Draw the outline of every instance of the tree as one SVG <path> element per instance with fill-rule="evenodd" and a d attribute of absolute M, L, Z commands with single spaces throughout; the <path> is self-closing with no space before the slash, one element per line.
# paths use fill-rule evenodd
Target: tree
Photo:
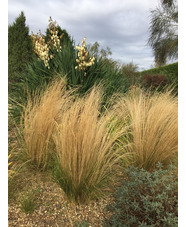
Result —
<path fill-rule="evenodd" d="M 19 16 L 18 16 L 13 24 L 8 26 L 8 73 L 9 79 L 16 81 L 19 81 L 19 74 L 25 70 L 27 64 L 31 61 L 33 54 L 33 48 L 31 38 L 29 35 L 29 27 L 25 25 L 26 19 L 23 10 Z"/>
<path fill-rule="evenodd" d="M 108 58 L 109 55 L 112 55 L 111 49 L 107 46 L 106 49 L 104 49 L 102 48 L 101 50 L 99 49 L 100 45 L 97 41 L 95 43 L 91 45 L 92 44 L 88 44 L 87 47 L 89 53 L 97 58 L 101 57 L 104 58 Z"/>
<path fill-rule="evenodd" d="M 177 59 L 178 55 L 178 9 L 176 0 L 160 0 L 160 5 L 156 9 L 151 11 L 151 18 L 149 30 L 150 32 L 150 36 L 148 40 L 148 44 L 152 47 L 154 53 L 155 61 L 156 65 L 159 66 L 166 64 L 166 63 L 168 59 L 170 60 Z"/>

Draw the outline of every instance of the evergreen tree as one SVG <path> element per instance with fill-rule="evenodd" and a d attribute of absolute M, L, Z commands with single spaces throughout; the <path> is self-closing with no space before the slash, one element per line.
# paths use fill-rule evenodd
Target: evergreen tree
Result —
<path fill-rule="evenodd" d="M 31 38 L 29 35 L 29 27 L 25 25 L 26 18 L 23 12 L 23 10 L 20 15 L 16 18 L 14 23 L 13 24 L 8 26 L 8 68 L 9 80 L 18 81 L 19 81 L 19 74 L 25 70 L 27 64 L 31 61 L 33 54 L 33 50 Z"/>

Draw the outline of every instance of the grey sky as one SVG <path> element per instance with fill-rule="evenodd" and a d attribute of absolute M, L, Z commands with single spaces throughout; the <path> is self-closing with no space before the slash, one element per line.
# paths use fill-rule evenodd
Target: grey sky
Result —
<path fill-rule="evenodd" d="M 139 69 L 149 69 L 154 62 L 151 48 L 146 45 L 149 34 L 148 31 L 150 10 L 155 8 L 158 4 L 158 0 L 80 0 L 21 0 L 8 0 L 8 23 L 11 24 L 20 13 L 22 11 L 24 11 L 26 18 L 26 22 L 30 30 L 36 33 L 41 30 L 44 34 L 48 25 L 48 21 L 50 16 L 60 25 L 62 29 L 66 29 L 69 34 L 73 37 L 77 44 L 81 42 L 84 37 L 87 37 L 86 42 L 92 44 L 96 41 L 100 44 L 101 48 L 110 47 L 112 52 L 112 58 L 125 63 L 133 62 L 134 64 L 138 64 Z"/>

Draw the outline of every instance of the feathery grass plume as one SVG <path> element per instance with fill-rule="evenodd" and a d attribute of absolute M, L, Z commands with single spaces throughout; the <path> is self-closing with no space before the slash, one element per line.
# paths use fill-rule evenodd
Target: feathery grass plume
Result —
<path fill-rule="evenodd" d="M 120 118 L 126 118 L 127 115 L 131 124 L 131 135 L 132 133 L 131 142 L 133 143 L 133 147 L 131 151 L 131 155 L 133 164 L 140 168 L 142 167 L 148 170 L 154 169 L 156 162 L 168 163 L 169 161 L 176 160 L 178 149 L 178 107 L 177 98 L 171 95 L 171 90 L 161 93 L 156 92 L 152 95 L 146 94 L 138 87 L 136 87 L 129 92 L 127 96 L 124 96 L 119 99 L 118 103 L 115 107 L 117 114 Z"/>
<path fill-rule="evenodd" d="M 23 115 L 24 140 L 25 142 L 27 154 L 29 158 L 33 161 L 35 161 L 37 165 L 45 167 L 50 154 L 49 147 L 52 140 L 52 136 L 54 132 L 56 127 L 56 123 L 60 121 L 62 112 L 70 105 L 71 101 L 70 94 L 71 92 L 66 91 L 66 84 L 65 79 L 56 80 L 48 85 L 47 89 L 45 90 L 43 94 L 37 95 L 35 96 L 34 100 L 29 99 Z"/>
<path fill-rule="evenodd" d="M 103 195 L 104 188 L 108 186 L 114 180 L 113 176 L 118 171 L 120 158 L 119 151 L 119 147 L 115 144 L 117 140 L 126 130 L 124 127 L 115 127 L 116 121 L 113 117 L 113 113 L 108 111 L 104 115 L 100 115 L 101 92 L 99 87 L 95 87 L 85 97 L 75 101 L 70 108 L 63 115 L 61 123 L 58 125 L 58 129 L 54 140 L 56 145 L 57 157 L 58 160 L 56 164 L 56 168 L 54 173 L 60 185 L 66 194 L 67 198 L 71 201 L 77 203 L 83 203 L 98 196 Z"/>

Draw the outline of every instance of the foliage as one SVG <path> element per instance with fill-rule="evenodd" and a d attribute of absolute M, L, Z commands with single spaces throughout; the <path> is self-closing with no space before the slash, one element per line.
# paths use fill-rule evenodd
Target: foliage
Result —
<path fill-rule="evenodd" d="M 84 222 L 77 222 L 73 223 L 75 224 L 75 227 L 89 227 L 89 225 L 87 221 L 82 221 Z"/>
<path fill-rule="evenodd" d="M 152 75 L 150 76 L 159 75 L 165 75 L 167 77 L 168 81 L 168 85 L 173 85 L 175 95 L 176 94 L 178 94 L 178 62 L 171 64 L 155 68 L 154 68 L 140 72 L 139 75 L 139 76 L 141 79 L 141 84 L 143 84 L 143 81 L 144 75 Z"/>
<path fill-rule="evenodd" d="M 118 103 L 114 106 L 115 112 L 119 119 L 123 119 L 124 123 L 126 118 L 128 118 L 131 125 L 130 130 L 131 135 L 130 137 L 130 141 L 132 144 L 132 148 L 128 151 L 130 152 L 129 161 L 134 165 L 140 168 L 143 168 L 147 170 L 152 170 L 155 166 L 157 162 L 161 162 L 166 164 L 172 161 L 177 157 L 178 151 L 178 102 L 177 97 L 171 96 L 171 91 L 167 91 L 163 93 L 156 92 L 153 94 L 146 93 L 138 87 L 134 87 L 125 95 L 120 95 L 120 98 L 117 99 Z"/>
<path fill-rule="evenodd" d="M 137 71 L 138 73 L 138 65 L 137 65 L 132 62 L 127 64 L 123 63 L 121 66 L 121 70 L 123 77 L 127 77 L 130 81 L 131 85 L 133 85 L 139 82 L 139 77 Z"/>
<path fill-rule="evenodd" d="M 87 54 L 88 52 L 87 59 L 91 60 L 92 58 L 91 65 L 91 67 L 79 71 L 75 70 L 73 65 L 72 71 L 67 75 L 68 82 L 69 80 L 69 85 L 72 87 L 79 85 L 79 93 L 84 94 L 91 88 L 95 85 L 100 83 L 100 81 L 103 85 L 103 88 L 105 92 L 105 97 L 109 98 L 114 92 L 122 91 L 126 91 L 130 85 L 129 86 L 129 82 L 128 78 L 124 77 L 121 76 L 121 72 L 118 67 L 116 63 L 110 59 L 103 57 L 96 57 L 95 55 L 95 58 L 90 55 L 91 51 L 88 53 L 89 48 L 88 48 L 84 46 Z M 77 51 L 76 53 L 76 57 L 78 55 Z M 76 59 L 77 62 L 80 59 Z M 76 69 L 79 66 L 75 66 Z M 93 60 L 94 64 L 92 64 Z"/>
<path fill-rule="evenodd" d="M 24 133 L 24 137 L 25 149 L 27 155 L 27 159 L 31 159 L 39 167 L 44 167 L 47 165 L 48 161 L 51 157 L 52 148 L 51 150 L 52 142 L 52 138 L 53 134 L 56 129 L 56 124 L 61 121 L 61 115 L 66 108 L 68 108 L 71 103 L 70 92 L 66 92 L 66 86 L 65 81 L 61 79 L 61 81 L 57 80 L 47 86 L 46 90 L 42 93 L 38 94 L 36 92 L 34 99 L 29 98 L 27 106 L 24 109 L 22 124 L 22 128 Z"/>
<path fill-rule="evenodd" d="M 153 172 L 148 172 L 143 169 L 139 169 L 131 166 L 126 170 L 127 178 L 122 184 L 115 192 L 114 196 L 115 200 L 114 204 L 108 206 L 109 210 L 114 213 L 110 219 L 104 221 L 104 226 L 143 226 L 150 226 L 157 227 L 161 226 L 174 227 L 178 225 L 178 189 L 177 174 L 174 169 L 175 167 L 171 166 L 166 170 L 163 169 L 161 164 L 158 162 L 157 167 Z"/>
<path fill-rule="evenodd" d="M 104 57 L 94 58 L 88 52 L 84 42 L 82 47 L 77 47 L 81 49 L 84 48 L 84 54 L 86 54 L 86 58 L 89 59 L 86 63 L 89 67 L 83 67 L 82 70 L 76 70 L 80 65 L 85 63 L 85 60 L 79 60 L 79 58 L 85 58 L 85 56 L 80 56 L 80 52 L 75 49 L 74 41 L 70 37 L 66 31 L 61 29 L 50 17 L 50 22 L 45 36 L 40 33 L 37 35 L 32 35 L 36 55 L 25 71 L 19 75 L 20 79 L 20 82 L 16 84 L 12 84 L 12 90 L 9 96 L 9 102 L 12 106 L 11 113 L 16 121 L 19 123 L 20 115 L 28 101 L 28 94 L 32 96 L 36 90 L 44 90 L 49 82 L 55 77 L 59 77 L 61 78 L 65 76 L 67 80 L 67 84 L 68 88 L 78 87 L 78 91 L 80 94 L 84 94 L 93 86 L 102 82 L 105 93 L 103 104 L 106 104 L 113 93 L 118 92 L 125 92 L 130 86 L 130 80 L 119 68 L 115 62 Z"/>
<path fill-rule="evenodd" d="M 76 100 L 66 112 L 65 111 L 61 118 L 61 122 L 57 126 L 57 130 L 54 136 L 55 146 L 56 146 L 57 158 L 54 171 L 54 175 L 70 201 L 77 203 L 84 203 L 94 198 L 96 198 L 104 194 L 104 190 L 113 180 L 116 173 L 120 167 L 118 162 L 121 158 L 119 151 L 119 147 L 116 147 L 115 143 L 118 138 L 126 131 L 126 127 L 117 127 L 114 131 L 116 120 L 113 120 L 113 113 L 106 112 L 104 115 L 100 115 L 100 107 L 101 101 L 100 88 L 94 87 L 91 92 L 84 97 Z M 122 154 L 123 159 L 126 154 Z"/>
<path fill-rule="evenodd" d="M 54 58 L 50 59 L 49 63 L 50 69 L 45 66 L 44 61 L 35 56 L 32 62 L 28 65 L 26 70 L 19 75 L 20 79 L 19 83 L 11 83 L 12 90 L 9 94 L 9 102 L 12 106 L 11 113 L 18 124 L 20 120 L 21 113 L 23 110 L 23 106 L 27 105 L 28 98 L 28 94 L 32 96 L 36 90 L 42 90 L 46 89 L 47 85 L 53 78 L 57 77 L 59 78 L 64 76 L 62 75 L 67 75 L 67 78 L 73 67 L 75 67 L 75 50 L 73 44 L 72 46 L 73 41 L 69 37 L 66 31 L 61 29 L 58 25 L 59 32 L 59 36 L 63 35 L 64 40 L 60 42 L 64 45 L 61 52 L 56 49 L 51 47 L 48 54 L 54 56 Z M 47 43 L 48 36 L 45 37 Z"/>
<path fill-rule="evenodd" d="M 15 148 L 15 147 L 9 152 L 8 159 L 8 169 L 9 167 L 8 172 L 8 178 L 11 178 L 16 172 L 11 169 L 10 170 L 10 165 L 12 165 L 12 162 L 10 162 L 10 159 L 12 155 L 12 153 Z"/>
<path fill-rule="evenodd" d="M 33 191 L 29 191 L 24 195 L 22 197 L 20 203 L 21 209 L 26 213 L 31 213 L 35 210 L 36 206 L 36 202 L 35 193 Z"/>
<path fill-rule="evenodd" d="M 163 87 L 168 84 L 168 80 L 166 76 L 164 75 L 144 75 L 144 78 L 143 79 L 146 87 L 148 88 L 152 87 L 150 88 L 158 88 Z"/>
<path fill-rule="evenodd" d="M 29 35 L 29 27 L 25 25 L 26 19 L 26 18 L 23 12 L 21 12 L 21 14 L 16 18 L 14 23 L 13 24 L 8 26 L 8 74 L 9 80 L 14 81 L 12 82 L 19 81 L 19 74 L 24 71 L 28 63 L 30 63 L 32 59 L 33 55 L 33 50 L 32 43 L 31 39 Z"/>
<path fill-rule="evenodd" d="M 103 49 L 103 47 L 100 51 L 100 44 L 96 41 L 95 43 L 91 45 L 92 44 L 88 44 L 87 47 L 89 53 L 97 58 L 107 58 L 108 60 L 108 56 L 111 55 L 112 55 L 111 49 L 107 46 L 106 49 Z"/>
<path fill-rule="evenodd" d="M 147 70 L 141 71 L 140 73 L 144 75 L 145 74 L 161 74 L 161 73 L 165 75 L 170 79 L 168 80 L 171 80 L 170 82 L 173 82 L 174 79 L 178 77 L 178 62 L 170 64 L 163 66 L 154 68 Z M 170 75 L 172 75 L 172 80 L 171 79 Z"/>
<path fill-rule="evenodd" d="M 60 27 L 56 27 L 56 22 L 53 22 L 51 17 L 50 16 L 48 28 L 46 34 L 47 32 L 47 36 L 45 36 L 39 31 L 36 36 L 32 31 L 32 38 L 34 49 L 34 51 L 38 57 L 42 60 L 47 68 L 50 69 L 50 65 L 49 64 L 50 60 L 54 58 L 56 54 L 52 53 L 52 50 L 59 52 L 63 51 L 62 50 L 62 45 L 61 47 L 62 42 L 61 40 L 64 34 L 62 33 Z M 60 30 L 61 35 L 59 35 L 59 31 L 57 30 Z"/>
<path fill-rule="evenodd" d="M 154 10 L 151 11 L 151 20 L 149 29 L 150 31 L 150 36 L 148 40 L 148 44 L 152 47 L 154 53 L 155 59 L 156 64 L 159 66 L 166 64 L 167 59 L 177 59 L 178 51 L 178 36 L 177 32 L 178 28 L 178 9 L 176 0 L 172 1 L 161 0 L 161 5 Z"/>
<path fill-rule="evenodd" d="M 32 96 L 35 91 L 40 88 L 41 90 L 44 89 L 54 76 L 51 72 L 47 70 L 42 61 L 38 61 L 38 59 L 34 58 L 34 60 L 30 63 L 25 71 L 20 74 L 19 75 L 20 79 L 20 83 L 11 83 L 11 90 L 9 93 L 9 104 L 11 105 L 11 109 L 10 112 L 16 122 L 19 123 L 21 114 L 23 110 L 23 105 L 24 107 L 27 103 L 28 99 L 28 93 Z"/>
<path fill-rule="evenodd" d="M 74 45 L 74 41 L 73 40 L 65 29 L 62 29 L 60 26 L 56 24 L 56 21 L 53 22 L 51 16 L 49 22 L 50 22 L 48 28 L 46 30 L 46 34 L 45 39 L 46 43 L 51 42 L 51 34 L 50 30 L 51 26 L 54 27 L 55 25 L 55 30 L 59 31 L 58 32 L 57 35 L 60 39 L 60 46 L 62 47 L 66 47 L 66 45 L 70 45 L 72 46 Z M 51 23 L 52 21 L 52 25 Z"/>
<path fill-rule="evenodd" d="M 32 37 L 34 45 L 34 49 L 38 57 L 44 61 L 45 67 L 51 68 L 51 72 L 59 72 L 64 74 L 64 75 L 70 71 L 72 66 L 72 61 L 74 60 L 75 56 L 74 42 L 73 41 L 65 30 L 62 30 L 60 26 L 56 25 L 56 21 L 53 22 L 51 16 L 50 18 L 48 27 L 46 31 L 46 36 L 45 36 L 40 32 L 36 35 L 32 34 Z M 70 67 L 68 67 L 68 70 L 64 70 L 65 65 L 70 65 Z M 61 52 L 65 52 L 66 61 L 65 62 L 64 54 L 60 55 Z M 58 67 L 60 67 L 60 71 L 58 71 Z M 51 60 L 54 59 L 53 61 Z"/>
<path fill-rule="evenodd" d="M 169 7 L 167 8 L 172 7 L 173 3 L 174 5 L 174 0 L 162 0 L 162 5 L 163 3 L 164 7 Z"/>
<path fill-rule="evenodd" d="M 101 58 L 97 59 L 96 57 L 94 64 L 88 69 L 86 73 L 86 77 L 84 77 L 81 73 L 82 83 L 80 87 L 79 92 L 83 94 L 94 85 L 101 83 L 103 84 L 104 98 L 103 104 L 105 104 L 115 92 L 126 92 L 130 86 L 130 81 L 127 77 L 123 77 L 119 67 L 117 67 L 113 61 L 106 59 Z M 75 77 L 78 78 L 78 75 Z"/>
<path fill-rule="evenodd" d="M 66 74 L 67 84 L 68 88 L 78 87 L 78 91 L 80 94 L 84 94 L 92 87 L 97 84 L 101 82 L 104 84 L 103 88 L 105 94 L 103 104 L 107 102 L 114 92 L 126 92 L 130 85 L 130 79 L 122 75 L 118 67 L 115 66 L 113 62 L 105 59 L 95 59 L 94 64 L 85 71 L 75 70 L 77 52 L 73 55 L 74 47 L 70 45 L 66 45 L 61 52 L 56 52 L 55 57 L 50 60 L 50 69 L 46 68 L 43 62 L 36 59 L 28 66 L 27 72 L 21 75 L 21 79 L 20 83 L 13 86 L 13 91 L 9 98 L 9 102 L 12 106 L 11 112 L 15 119 L 19 122 L 20 114 L 27 102 L 28 97 L 27 96 L 28 92 L 31 96 L 37 88 L 44 89 L 51 80 L 56 77 L 61 78 Z"/>

